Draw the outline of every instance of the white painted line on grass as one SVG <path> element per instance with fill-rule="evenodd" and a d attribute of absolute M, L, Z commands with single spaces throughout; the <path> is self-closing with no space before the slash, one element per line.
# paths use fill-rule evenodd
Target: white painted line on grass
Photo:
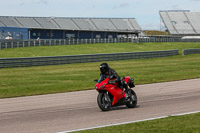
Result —
<path fill-rule="evenodd" d="M 164 116 L 152 118 L 140 120 L 132 121 L 125 122 L 112 124 L 104 125 L 93 127 L 78 129 L 66 131 L 58 132 L 56 133 L 67 133 L 80 131 L 85 130 L 95 129 L 100 128 L 114 126 L 128 124 L 133 123 L 146 121 L 159 119 L 164 118 L 166 118 L 170 116 L 180 116 L 189 114 L 200 113 L 200 111 L 195 111 L 193 112 L 189 112 L 177 114 L 170 115 L 168 116 Z"/>

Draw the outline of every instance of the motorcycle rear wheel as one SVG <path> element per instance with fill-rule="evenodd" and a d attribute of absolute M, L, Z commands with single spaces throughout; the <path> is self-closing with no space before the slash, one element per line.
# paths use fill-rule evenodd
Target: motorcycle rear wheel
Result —
<path fill-rule="evenodd" d="M 130 100 L 126 105 L 128 108 L 135 108 L 137 104 L 137 96 L 135 92 L 131 89 L 129 89 L 127 93 L 128 93 Z"/>
<path fill-rule="evenodd" d="M 97 98 L 97 102 L 99 107 L 102 111 L 107 111 L 111 110 L 111 103 L 112 105 L 111 101 L 108 100 L 105 95 L 108 95 L 104 92 L 105 93 L 101 92 L 100 92 Z"/>

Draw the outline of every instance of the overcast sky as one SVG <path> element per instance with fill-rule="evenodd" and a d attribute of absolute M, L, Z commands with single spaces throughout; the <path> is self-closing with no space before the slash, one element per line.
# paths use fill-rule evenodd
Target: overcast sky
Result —
<path fill-rule="evenodd" d="M 200 0 L 8 0 L 0 0 L 0 16 L 16 16 L 49 17 L 51 16 L 58 17 L 104 17 L 109 18 L 107 17 L 128 18 L 136 18 L 137 21 L 142 28 L 143 29 L 155 29 L 160 30 L 160 21 L 159 10 L 187 10 L 196 11 L 200 12 Z"/>

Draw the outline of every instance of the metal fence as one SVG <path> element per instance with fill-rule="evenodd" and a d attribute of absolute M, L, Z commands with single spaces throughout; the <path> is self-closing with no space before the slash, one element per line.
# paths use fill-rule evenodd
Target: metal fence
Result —
<path fill-rule="evenodd" d="M 142 43 L 157 42 L 200 42 L 200 38 L 185 38 L 180 37 L 176 36 L 178 37 L 165 36 L 167 37 L 163 36 L 160 37 L 156 36 L 150 36 L 148 37 L 141 37 L 136 40 L 138 43 Z"/>
<path fill-rule="evenodd" d="M 141 52 L 123 53 L 104 54 L 83 55 L 64 56 L 45 57 L 41 57 L 23 58 L 1 58 L 0 61 L 0 68 L 4 68 L 21 67 L 39 66 L 50 65 L 68 64 L 77 63 L 98 62 L 105 61 L 111 61 L 124 60 L 137 59 L 154 58 L 171 56 L 178 55 L 178 50 L 170 50 L 166 51 L 159 51 Z"/>
<path fill-rule="evenodd" d="M 184 55 L 195 54 L 199 54 L 200 53 L 200 49 L 184 49 L 182 53 Z"/>
<path fill-rule="evenodd" d="M 118 38 L 104 39 L 56 39 L 50 40 L 52 39 L 44 40 L 0 40 L 0 51 L 1 49 L 12 48 L 27 47 L 46 46 L 65 45 L 69 45 L 86 44 L 105 43 L 125 43 L 130 42 L 135 43 L 139 43 L 158 42 L 200 42 L 200 39 L 182 39 L 181 37 L 161 36 L 162 37 L 154 36 L 156 37 L 150 36 L 152 37 L 148 37 L 130 38 L 124 38 L 116 39 Z"/>
<path fill-rule="evenodd" d="M 72 45 L 83 44 L 87 44 L 104 43 L 119 43 L 132 42 L 132 39 L 118 39 L 114 38 L 116 39 L 59 39 L 37 40 L 0 40 L 0 50 L 2 49 L 11 48 L 28 47 L 44 46 L 48 46 L 65 45 Z"/>

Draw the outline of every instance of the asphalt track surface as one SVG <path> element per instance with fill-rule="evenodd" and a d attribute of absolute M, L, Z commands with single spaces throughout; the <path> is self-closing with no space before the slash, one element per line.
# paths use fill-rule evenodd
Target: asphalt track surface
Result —
<path fill-rule="evenodd" d="M 0 133 L 53 133 L 72 130 L 84 128 L 94 127 L 103 125 L 119 123 L 123 122 L 134 121 L 170 115 L 188 112 L 200 111 L 200 77 L 199 79 L 195 79 L 161 83 L 141 85 L 136 86 L 134 89 L 138 96 L 138 104 L 137 108 L 129 109 L 124 106 L 118 107 L 113 108 L 113 110 L 108 112 L 103 112 L 98 108 L 97 101 L 97 94 L 96 90 L 83 91 L 66 93 L 55 94 L 35 96 L 15 98 L 0 99 Z"/>

